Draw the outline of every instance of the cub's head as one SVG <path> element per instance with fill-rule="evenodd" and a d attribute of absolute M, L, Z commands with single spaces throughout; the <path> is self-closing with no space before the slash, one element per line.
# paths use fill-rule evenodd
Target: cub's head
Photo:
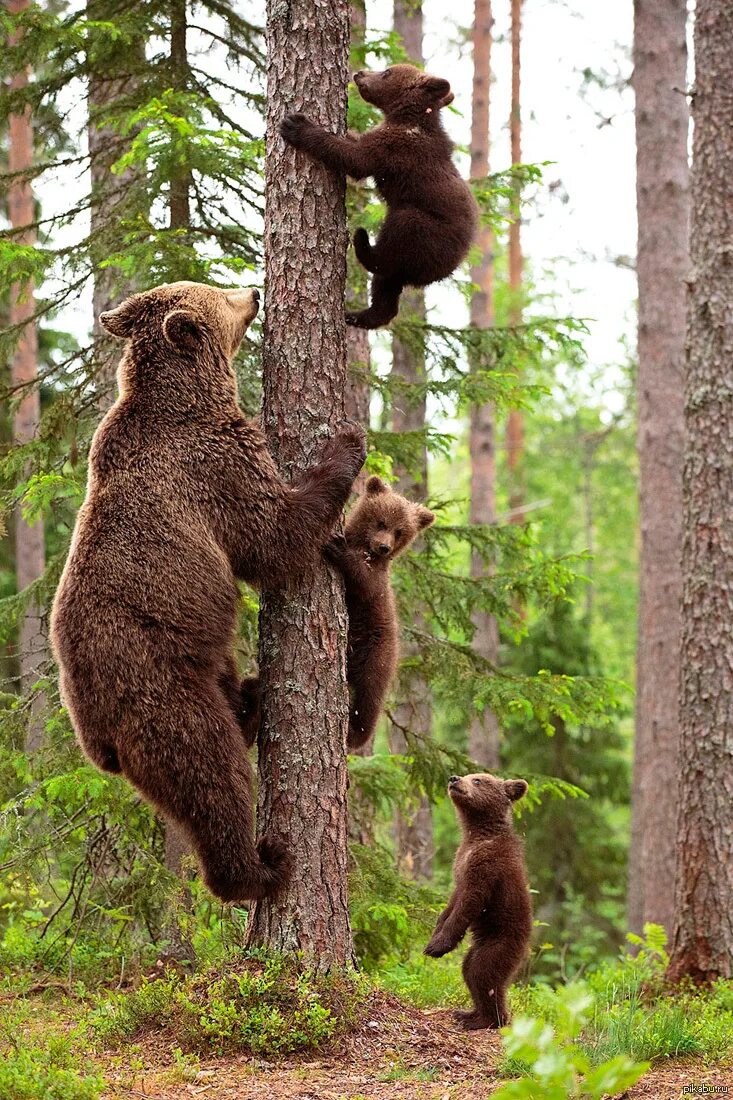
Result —
<path fill-rule="evenodd" d="M 361 97 L 384 112 L 388 119 L 393 118 L 414 116 L 437 110 L 451 103 L 454 97 L 447 80 L 427 74 L 409 64 L 397 64 L 381 72 L 359 71 L 353 76 Z"/>
<path fill-rule="evenodd" d="M 346 525 L 346 537 L 351 545 L 360 549 L 373 564 L 388 563 L 404 551 L 421 531 L 431 525 L 435 519 L 434 514 L 422 505 L 411 502 L 394 491 L 377 476 L 371 476 L 367 481 L 364 493 L 349 514 Z"/>
<path fill-rule="evenodd" d="M 107 331 L 118 337 L 132 341 L 134 358 L 135 343 L 147 349 L 158 348 L 172 358 L 181 357 L 189 359 L 208 354 L 231 362 L 248 328 L 258 312 L 259 294 L 258 290 L 221 289 L 203 284 L 183 281 L 164 285 L 133 295 L 116 308 L 101 314 L 100 322 Z"/>
<path fill-rule="evenodd" d="M 484 826 L 490 830 L 503 828 L 511 824 L 513 804 L 524 796 L 528 789 L 528 784 L 523 779 L 503 780 L 486 773 L 478 773 L 461 777 L 453 776 L 449 779 L 448 792 L 461 819 L 470 824 Z"/>

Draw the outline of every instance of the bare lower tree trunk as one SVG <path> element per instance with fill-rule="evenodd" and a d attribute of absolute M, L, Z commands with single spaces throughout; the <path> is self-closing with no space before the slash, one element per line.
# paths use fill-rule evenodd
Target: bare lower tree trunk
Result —
<path fill-rule="evenodd" d="M 339 0 L 267 0 L 268 61 L 265 250 L 267 307 L 263 367 L 265 429 L 272 452 L 287 476 L 293 476 L 314 460 L 319 444 L 343 416 L 346 367 L 344 305 L 347 240 L 343 182 L 281 141 L 278 128 L 286 111 L 306 111 L 329 130 L 344 133 L 349 47 L 348 6 Z M 258 831 L 283 836 L 294 856 L 295 874 L 281 899 L 256 904 L 250 917 L 249 942 L 288 952 L 301 952 L 306 963 L 323 971 L 354 959 L 347 900 L 347 811 L 345 642 L 347 625 L 342 583 L 323 564 L 316 573 L 293 583 L 284 591 L 263 590 L 260 623 L 260 671 L 263 687 L 263 719 L 260 733 Z"/>
<path fill-rule="evenodd" d="M 423 796 L 410 819 L 398 814 L 396 821 L 398 857 L 403 873 L 419 880 L 432 878 L 433 843 L 432 812 L 429 800 Z M 402 676 L 398 682 L 399 700 L 394 709 L 395 724 L 390 727 L 390 747 L 393 752 L 403 754 L 408 746 L 402 728 L 407 728 L 419 738 L 430 738 L 432 731 L 432 707 L 429 685 L 420 677 L 412 676 L 407 683 Z M 423 66 L 423 18 L 422 3 L 417 0 L 394 0 L 393 29 L 400 36 L 409 59 L 417 65 Z M 425 360 L 423 350 L 394 336 L 392 375 L 410 385 L 424 380 Z M 426 407 L 424 399 L 417 401 L 411 396 L 404 400 L 396 398 L 392 426 L 395 432 L 419 431 L 425 428 Z M 419 475 L 414 479 L 403 472 L 399 479 L 398 490 L 413 500 L 426 501 L 428 492 L 427 471 L 427 450 L 423 447 Z M 402 295 L 402 312 L 421 322 L 425 319 L 424 291 L 414 289 Z M 414 655 L 411 646 L 407 643 L 403 648 L 406 656 Z"/>
<path fill-rule="evenodd" d="M 524 501 L 523 477 L 524 437 L 523 413 L 518 409 L 510 409 L 508 416 L 506 434 L 507 459 L 509 476 L 511 522 L 521 524 L 524 520 L 522 509 Z M 521 34 L 522 0 L 511 0 L 511 103 L 510 126 L 511 156 L 512 165 L 521 164 Z M 521 300 L 523 265 L 521 233 L 520 190 L 516 187 L 514 216 L 509 229 L 509 257 L 510 323 L 521 324 L 522 314 Z"/>
<path fill-rule="evenodd" d="M 692 268 L 689 286 L 685 402 L 685 454 L 683 488 L 683 568 L 680 733 L 675 928 L 670 971 L 673 979 L 687 975 L 702 980 L 733 976 L 733 410 L 731 399 L 731 367 L 733 356 L 733 10 L 729 0 L 698 0 L 695 21 L 695 80 L 690 251 Z"/>
<path fill-rule="evenodd" d="M 475 0 L 473 35 L 473 71 L 471 149 L 471 178 L 480 180 L 489 174 L 491 53 L 493 20 L 490 0 Z M 470 523 L 486 525 L 496 521 L 495 413 L 492 405 L 485 403 L 471 407 L 469 435 L 471 481 L 470 488 Z M 471 324 L 479 329 L 493 326 L 493 233 L 490 225 L 481 225 L 478 240 L 480 259 L 470 274 L 476 288 L 471 301 Z M 469 753 L 472 759 L 491 771 L 499 766 L 499 724 L 494 712 L 487 708 L 483 713 L 472 717 L 469 732 Z M 475 630 L 472 647 L 483 657 L 494 664 L 498 662 L 499 636 L 495 618 L 482 610 L 473 615 Z M 480 556 L 474 553 L 471 562 L 471 577 L 480 578 L 486 576 L 486 567 Z M 476 370 L 479 364 L 471 363 L 472 370 Z"/>
<path fill-rule="evenodd" d="M 689 177 L 687 142 L 690 110 L 681 92 L 687 82 L 686 0 L 637 0 L 635 5 L 634 78 L 636 102 L 639 321 L 638 336 L 638 448 L 640 468 L 640 546 L 636 721 L 628 911 L 629 927 L 639 933 L 646 921 L 663 925 L 671 936 L 674 908 L 674 880 L 677 804 L 678 697 L 680 632 L 684 345 L 685 341 L 685 280 L 688 270 Z"/>
<path fill-rule="evenodd" d="M 40 396 L 37 383 L 38 355 L 36 323 L 31 320 L 35 312 L 34 286 L 30 282 L 10 286 L 9 326 L 21 326 L 19 339 L 11 364 L 11 379 L 13 387 L 24 387 L 14 418 L 13 438 L 16 445 L 27 444 L 37 435 L 40 419 Z M 34 199 L 29 179 L 22 174 L 34 167 L 34 140 L 31 113 L 29 106 L 20 114 L 10 115 L 8 122 L 8 173 L 21 173 L 9 184 L 7 200 L 11 228 L 25 230 L 14 238 L 17 243 L 32 246 L 36 240 Z M 17 507 L 14 518 L 16 584 L 19 593 L 43 574 L 45 567 L 44 529 L 42 519 L 30 527 Z M 43 608 L 32 600 L 24 613 L 19 632 L 19 663 L 21 692 L 28 692 L 38 678 L 46 652 L 46 640 L 43 625 Z M 38 701 L 34 701 L 27 726 L 25 747 L 28 752 L 36 751 L 43 742 L 43 725 Z M 11 15 L 18 15 L 29 6 L 26 0 L 9 0 L 8 9 Z M 28 71 L 13 75 L 11 89 L 21 89 L 28 84 Z"/>

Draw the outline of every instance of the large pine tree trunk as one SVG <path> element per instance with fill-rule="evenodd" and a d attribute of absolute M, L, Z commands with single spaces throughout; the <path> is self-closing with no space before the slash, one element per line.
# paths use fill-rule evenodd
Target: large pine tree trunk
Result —
<path fill-rule="evenodd" d="M 733 976 L 733 404 L 731 400 L 731 365 L 733 361 L 733 24 L 733 7 L 728 0 L 698 0 L 695 25 L 695 86 L 691 109 L 694 120 L 690 248 L 692 267 L 689 285 L 685 401 L 685 453 L 683 487 L 683 568 L 680 732 L 675 930 L 671 964 L 672 978 L 689 975 L 698 980 Z"/>
<path fill-rule="evenodd" d="M 471 178 L 480 180 L 489 174 L 491 53 L 493 20 L 490 0 L 475 0 L 473 35 L 473 76 L 471 142 Z M 472 406 L 470 414 L 469 441 L 471 481 L 470 490 L 470 523 L 486 525 L 494 523 L 496 518 L 495 497 L 495 416 L 493 406 L 487 403 Z M 480 249 L 480 258 L 470 276 L 477 288 L 471 300 L 471 324 L 479 329 L 493 326 L 493 235 L 490 224 L 481 225 L 477 242 Z M 495 713 L 488 709 L 472 718 L 469 733 L 469 752 L 473 760 L 490 770 L 499 766 L 499 726 Z M 496 664 L 499 646 L 498 627 L 494 617 L 481 610 L 473 615 L 474 628 L 473 649 L 487 660 Z M 475 578 L 485 577 L 486 567 L 479 555 L 472 554 L 471 575 Z"/>
<path fill-rule="evenodd" d="M 418 879 L 429 879 L 432 875 L 433 844 L 432 813 L 428 800 L 422 797 L 410 819 L 397 815 L 397 837 L 398 857 L 403 873 Z M 430 738 L 432 730 L 432 706 L 429 687 L 420 677 L 412 676 L 406 683 L 403 677 L 398 683 L 399 700 L 394 709 L 395 724 L 390 727 L 390 747 L 393 752 L 403 754 L 408 747 L 403 729 L 408 729 L 419 738 Z M 395 0 L 393 18 L 394 31 L 400 36 L 410 62 L 423 66 L 423 14 L 421 0 Z M 394 336 L 392 376 L 410 385 L 422 382 L 425 374 L 425 358 L 423 349 Z M 415 401 L 411 395 L 407 399 L 396 397 L 392 425 L 395 432 L 421 431 L 426 427 L 426 400 Z M 426 501 L 428 492 L 427 469 L 427 450 L 423 448 L 417 477 L 410 477 L 403 470 L 397 484 L 398 491 L 413 500 Z M 402 316 L 410 316 L 419 322 L 425 319 L 424 291 L 413 289 L 402 294 Z M 403 648 L 406 656 L 412 655 L 411 647 L 407 643 Z"/>
<path fill-rule="evenodd" d="M 686 85 L 686 0 L 637 0 L 635 5 L 634 76 L 636 103 L 639 322 L 638 333 L 638 446 L 640 469 L 640 550 L 636 720 L 632 834 L 628 904 L 629 926 L 639 933 L 647 920 L 664 926 L 671 936 L 673 919 L 676 822 L 678 804 L 676 766 L 679 732 L 678 700 L 680 627 L 684 345 L 685 341 L 685 279 L 688 269 L 689 176 L 687 143 L 689 114 L 686 98 L 680 92 Z"/>
<path fill-rule="evenodd" d="M 278 128 L 286 111 L 303 111 L 331 130 L 344 132 L 349 46 L 348 6 L 340 0 L 267 0 L 268 87 L 267 98 L 265 251 L 266 303 L 264 360 L 264 424 L 271 449 L 286 476 L 294 475 L 315 459 L 320 443 L 343 416 L 346 363 L 344 314 L 346 235 L 343 182 L 281 141 Z M 282 836 L 293 853 L 295 870 L 290 886 L 279 900 L 257 903 L 250 916 L 249 943 L 302 954 L 307 963 L 321 970 L 351 962 L 353 951 L 347 904 L 347 812 L 345 644 L 347 621 L 341 581 L 322 564 L 316 574 L 293 583 L 284 591 L 263 590 L 260 623 L 260 671 L 263 687 L 263 720 L 260 734 L 258 831 Z"/>
<path fill-rule="evenodd" d="M 13 437 L 16 445 L 28 444 L 37 434 L 40 420 L 40 395 L 36 381 L 38 364 L 36 324 L 31 319 L 35 312 L 34 288 L 31 282 L 10 286 L 9 325 L 22 327 L 11 365 L 11 378 L 13 387 L 23 387 L 22 396 L 14 416 Z M 32 168 L 34 159 L 33 126 L 29 107 L 20 114 L 10 115 L 8 122 L 8 173 L 22 173 L 9 185 L 7 199 L 9 220 L 12 228 L 25 230 L 14 238 L 17 243 L 32 246 L 36 242 L 34 199 L 29 179 L 22 174 Z M 15 565 L 17 590 L 21 591 L 43 574 L 45 567 L 44 526 L 40 520 L 32 527 L 28 525 L 17 507 L 14 518 Z M 32 601 L 24 613 L 19 633 L 19 654 L 20 686 L 23 693 L 30 690 L 40 674 L 40 667 L 46 654 L 46 645 L 41 606 Z M 25 748 L 30 752 L 40 748 L 43 738 L 43 725 L 38 707 L 34 705 L 28 722 Z M 9 0 L 8 9 L 11 15 L 19 15 L 28 5 L 27 0 Z M 10 88 L 19 89 L 28 84 L 28 72 L 24 71 L 13 76 Z"/>
<path fill-rule="evenodd" d="M 511 521 L 515 523 L 523 523 L 522 507 L 524 502 L 523 481 L 524 434 L 523 413 L 518 409 L 510 409 L 507 421 L 506 442 L 510 497 Z M 511 92 L 510 137 L 512 166 L 521 164 L 521 36 L 522 0 L 511 0 Z M 521 243 L 521 225 L 520 194 L 517 186 L 514 216 L 509 228 L 509 244 L 508 267 L 510 298 L 510 320 L 512 324 L 520 324 L 522 317 L 521 298 L 523 267 L 523 259 Z"/>

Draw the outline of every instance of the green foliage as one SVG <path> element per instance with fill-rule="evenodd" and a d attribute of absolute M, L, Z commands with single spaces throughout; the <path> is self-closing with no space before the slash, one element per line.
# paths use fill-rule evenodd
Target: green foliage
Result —
<path fill-rule="evenodd" d="M 106 1085 L 101 1075 L 80 1067 L 79 1050 L 85 1048 L 85 1034 L 82 1028 L 65 1028 L 55 1021 L 49 1027 L 49 1019 L 44 1019 L 42 1028 L 34 1026 L 36 1015 L 29 1004 L 18 1002 L 11 1007 L 3 1009 L 0 1015 L 0 1096 L 9 1100 L 99 1100 Z"/>
<path fill-rule="evenodd" d="M 183 1050 L 220 1055 L 245 1050 L 270 1057 L 320 1047 L 354 1024 L 366 987 L 363 980 L 351 972 L 320 977 L 301 968 L 294 960 L 251 951 L 222 970 L 205 971 L 193 977 L 174 976 L 150 981 L 144 980 L 136 991 L 104 997 L 89 1018 L 92 1034 L 99 1045 L 121 1044 L 148 1030 L 175 1029 Z"/>
<path fill-rule="evenodd" d="M 640 1079 L 649 1067 L 649 1063 L 633 1061 L 623 1054 L 593 1066 L 578 1042 L 580 1034 L 589 1021 L 593 1007 L 593 997 L 585 986 L 577 984 L 563 987 L 554 996 L 554 1027 L 542 1019 L 521 1016 L 507 1029 L 503 1030 L 506 1069 L 524 1072 L 527 1076 L 502 1087 L 494 1094 L 497 1100 L 558 1100 L 568 1098 L 581 1098 L 585 1100 L 601 1100 L 606 1095 L 618 1093 L 630 1087 Z"/>

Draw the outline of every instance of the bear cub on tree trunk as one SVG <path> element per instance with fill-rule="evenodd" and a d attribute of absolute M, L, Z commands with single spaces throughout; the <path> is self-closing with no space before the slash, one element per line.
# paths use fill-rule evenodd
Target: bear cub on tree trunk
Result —
<path fill-rule="evenodd" d="M 369 309 L 345 315 L 348 324 L 370 330 L 387 324 L 398 313 L 400 293 L 405 286 L 423 287 L 450 276 L 466 256 L 474 237 L 478 220 L 477 206 L 468 184 L 460 177 L 452 161 L 453 144 L 441 125 L 439 110 L 454 100 L 447 80 L 426 74 L 410 64 L 397 64 L 382 72 L 357 72 L 353 78 L 362 98 L 384 112 L 385 123 L 363 134 L 336 135 L 322 129 L 304 114 L 287 114 L 280 129 L 285 140 L 337 173 L 359 179 L 373 175 L 379 192 L 389 209 L 375 244 L 371 245 L 366 230 L 360 227 L 353 236 L 357 259 L 373 276 Z"/>
<path fill-rule="evenodd" d="M 394 595 L 390 581 L 391 562 L 407 549 L 419 533 L 434 522 L 435 515 L 422 505 L 413 503 L 392 490 L 377 476 L 367 479 L 365 492 L 351 510 L 347 518 L 344 535 L 333 538 L 324 548 L 324 554 L 341 572 L 344 578 L 349 625 L 347 651 L 347 679 L 351 696 L 348 737 L 348 748 L 353 749 L 363 746 L 373 734 L 396 670 L 399 654 L 399 628 Z"/>
<path fill-rule="evenodd" d="M 253 839 L 252 779 L 246 743 L 251 737 L 249 682 L 240 685 L 233 653 L 239 597 L 236 581 L 280 585 L 315 563 L 342 510 L 365 456 L 364 432 L 356 424 L 344 424 L 322 450 L 321 460 L 290 486 L 280 476 L 259 426 L 246 420 L 238 406 L 232 359 L 259 307 L 257 291 L 228 291 L 181 281 L 136 295 L 100 318 L 106 330 L 128 341 L 119 369 L 120 397 L 98 427 L 91 447 L 88 488 L 53 607 L 51 637 L 61 673 L 61 690 L 82 748 L 100 769 L 123 774 L 150 801 L 185 830 L 198 854 L 209 889 L 224 901 L 259 899 L 278 890 L 289 876 L 289 855 L 279 838 Z"/>
<path fill-rule="evenodd" d="M 472 931 L 472 944 L 463 962 L 463 976 L 474 1003 L 474 1011 L 456 1013 L 456 1017 L 467 1029 L 498 1028 L 509 1023 L 507 991 L 512 979 L 526 958 L 532 930 L 532 909 L 526 874 L 522 841 L 514 833 L 512 822 L 512 804 L 524 796 L 529 786 L 524 780 L 503 781 L 488 774 L 473 774 L 449 779 L 448 792 L 456 808 L 463 830 L 463 839 L 454 861 L 455 888 L 448 905 L 438 919 L 434 933 L 424 951 L 427 956 L 440 957 L 456 948 L 468 930 Z"/>

